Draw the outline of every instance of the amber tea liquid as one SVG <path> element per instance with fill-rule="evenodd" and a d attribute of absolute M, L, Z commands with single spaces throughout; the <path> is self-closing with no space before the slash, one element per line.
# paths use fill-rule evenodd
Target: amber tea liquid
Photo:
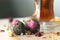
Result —
<path fill-rule="evenodd" d="M 33 17 L 34 17 L 40 21 L 49 21 L 53 19 L 54 19 L 54 12 L 53 8 L 54 0 L 34 0 L 34 8 L 35 6 L 34 11 Z"/>

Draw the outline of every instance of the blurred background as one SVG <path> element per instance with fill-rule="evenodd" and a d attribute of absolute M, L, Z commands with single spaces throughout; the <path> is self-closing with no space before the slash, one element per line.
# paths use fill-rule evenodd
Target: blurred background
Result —
<path fill-rule="evenodd" d="M 7 18 L 9 16 L 16 17 L 14 18 L 19 17 L 23 17 L 32 16 L 32 15 L 34 11 L 34 0 L 0 0 L 0 18 Z M 60 7 L 59 3 L 60 5 L 60 0 L 54 0 L 54 10 L 55 16 L 56 16 L 60 17 Z"/>

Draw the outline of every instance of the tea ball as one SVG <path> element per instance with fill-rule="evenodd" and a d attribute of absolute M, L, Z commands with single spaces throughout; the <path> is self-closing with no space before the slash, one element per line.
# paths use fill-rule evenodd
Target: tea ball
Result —
<path fill-rule="evenodd" d="M 30 30 L 34 35 L 39 29 L 40 31 L 40 26 L 39 21 L 38 21 L 35 19 L 30 19 L 26 21 L 26 25 L 28 30 Z"/>
<path fill-rule="evenodd" d="M 21 21 L 17 20 L 16 19 L 13 23 L 14 27 L 13 28 L 14 33 L 17 35 L 19 35 L 23 32 L 24 34 L 23 30 L 24 32 L 24 27 L 25 27 L 23 23 Z"/>

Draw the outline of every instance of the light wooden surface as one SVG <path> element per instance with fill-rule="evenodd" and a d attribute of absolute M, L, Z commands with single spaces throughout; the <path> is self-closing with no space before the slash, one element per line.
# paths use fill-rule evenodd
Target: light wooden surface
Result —
<path fill-rule="evenodd" d="M 60 40 L 60 36 L 53 36 L 52 34 L 48 35 L 45 35 L 41 37 L 37 37 L 33 35 L 22 35 L 13 37 L 9 37 L 9 36 L 8 32 L 0 32 L 0 40 Z"/>
<path fill-rule="evenodd" d="M 47 37 L 47 38 L 40 37 L 36 37 L 33 35 L 23 35 L 25 36 L 22 35 L 14 37 L 9 37 L 8 33 L 6 32 L 0 32 L 0 40 L 52 40 L 52 39 Z"/>

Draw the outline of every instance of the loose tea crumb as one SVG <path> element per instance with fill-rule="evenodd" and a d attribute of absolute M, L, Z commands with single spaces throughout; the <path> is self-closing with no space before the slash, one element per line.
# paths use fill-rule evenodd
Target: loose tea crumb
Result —
<path fill-rule="evenodd" d="M 0 32 L 5 32 L 5 30 L 0 30 Z"/>

